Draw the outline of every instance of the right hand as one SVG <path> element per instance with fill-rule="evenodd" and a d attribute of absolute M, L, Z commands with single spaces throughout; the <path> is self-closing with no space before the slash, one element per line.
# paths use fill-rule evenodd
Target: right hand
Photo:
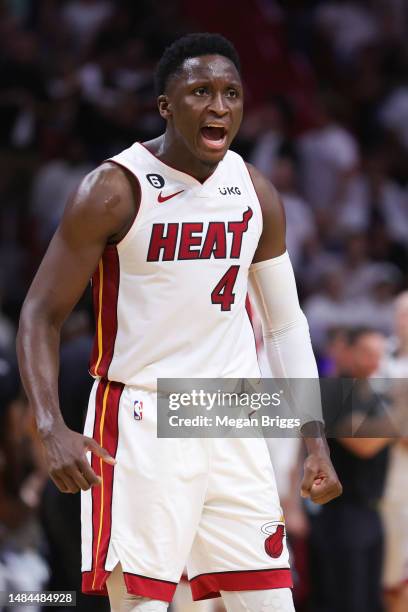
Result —
<path fill-rule="evenodd" d="M 301 497 L 306 498 L 310 498 L 315 504 L 325 504 L 341 495 L 343 489 L 330 458 L 329 451 L 323 449 L 310 452 L 306 458 L 304 464 L 304 473 L 301 485 Z"/>
<path fill-rule="evenodd" d="M 64 424 L 60 424 L 52 429 L 47 435 L 41 437 L 45 450 L 47 467 L 51 478 L 61 492 L 66 493 L 76 493 L 80 490 L 87 490 L 92 486 L 97 486 L 101 484 L 101 478 L 97 476 L 86 458 L 86 452 L 90 451 L 95 454 L 108 464 L 112 465 L 116 463 L 115 459 L 93 439 L 80 434 L 71 430 Z"/>

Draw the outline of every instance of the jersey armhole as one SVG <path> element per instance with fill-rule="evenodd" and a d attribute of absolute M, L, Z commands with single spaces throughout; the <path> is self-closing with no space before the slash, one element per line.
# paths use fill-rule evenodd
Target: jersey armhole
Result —
<path fill-rule="evenodd" d="M 136 187 L 140 197 L 139 206 L 138 206 L 132 221 L 127 231 L 123 237 L 117 242 L 108 243 L 115 246 L 119 249 L 123 249 L 134 232 L 137 226 L 141 211 L 143 198 L 142 197 L 142 190 L 140 182 L 137 176 L 129 167 L 122 163 L 114 159 L 110 158 L 105 161 L 114 164 L 118 166 L 125 171 L 126 174 L 130 174 L 135 181 L 135 185 L 128 179 L 131 187 L 132 192 L 136 197 L 135 188 Z"/>
<path fill-rule="evenodd" d="M 248 167 L 244 160 L 242 159 L 243 164 L 245 168 L 245 172 L 244 172 L 246 179 L 246 183 L 251 194 L 252 192 L 254 202 L 256 205 L 256 212 L 259 231 L 259 240 L 262 234 L 263 228 L 263 217 L 261 205 L 255 188 L 253 180 Z"/>

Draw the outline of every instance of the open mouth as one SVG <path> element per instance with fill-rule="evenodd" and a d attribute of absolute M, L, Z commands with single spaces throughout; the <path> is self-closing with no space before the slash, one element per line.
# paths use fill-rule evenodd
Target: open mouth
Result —
<path fill-rule="evenodd" d="M 214 149 L 220 149 L 224 148 L 226 142 L 227 136 L 227 132 L 224 127 L 210 124 L 209 124 L 202 127 L 200 131 L 203 139 L 207 147 Z"/>

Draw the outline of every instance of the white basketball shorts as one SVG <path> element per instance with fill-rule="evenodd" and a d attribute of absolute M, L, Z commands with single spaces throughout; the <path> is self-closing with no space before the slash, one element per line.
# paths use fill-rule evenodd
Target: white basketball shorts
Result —
<path fill-rule="evenodd" d="M 220 591 L 254 590 L 292 587 L 284 524 L 271 463 L 265 442 L 260 439 L 157 439 L 157 395 L 103 379 L 95 380 L 91 394 L 85 426 L 85 435 L 92 437 L 117 459 L 113 467 L 94 455 L 88 457 L 95 471 L 102 479 L 102 484 L 82 493 L 82 552 L 83 592 L 107 595 L 106 580 L 117 564 L 121 562 L 128 593 L 170 602 L 186 564 L 193 598 L 197 600 L 220 596 Z"/>

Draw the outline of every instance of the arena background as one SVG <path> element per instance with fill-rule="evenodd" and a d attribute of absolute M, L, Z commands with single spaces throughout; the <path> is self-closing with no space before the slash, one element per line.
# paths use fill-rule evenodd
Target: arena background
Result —
<path fill-rule="evenodd" d="M 0 0 L 0 584 L 0 588 L 80 590 L 79 496 L 61 495 L 47 478 L 30 411 L 22 392 L 15 363 L 15 341 L 19 312 L 30 282 L 60 218 L 67 198 L 84 175 L 99 163 L 137 140 L 148 140 L 164 129 L 156 108 L 153 86 L 154 65 L 166 46 L 183 33 L 198 31 L 221 32 L 235 44 L 241 56 L 245 89 L 245 119 L 233 148 L 267 174 L 281 193 L 287 215 L 288 247 L 297 277 L 300 296 L 308 320 L 321 374 L 334 376 L 344 368 L 344 333 L 364 324 L 379 330 L 387 342 L 378 365 L 385 363 L 394 343 L 394 298 L 407 289 L 408 227 L 408 3 L 404 0 L 307 1 L 247 0 L 165 1 L 155 0 Z M 298 451 L 289 440 L 274 450 L 295 568 L 295 598 L 299 612 L 320 612 L 314 553 L 314 535 L 319 524 L 319 508 L 301 503 L 298 494 Z M 60 387 L 62 409 L 68 426 L 81 430 L 90 384 L 87 367 L 93 329 L 89 291 L 63 326 Z M 78 596 L 78 610 L 109 609 L 103 599 Z M 183 612 L 191 607 L 181 603 L 172 609 Z M 408 470 L 403 483 L 408 490 Z M 204 609 L 195 603 L 190 610 Z"/>

